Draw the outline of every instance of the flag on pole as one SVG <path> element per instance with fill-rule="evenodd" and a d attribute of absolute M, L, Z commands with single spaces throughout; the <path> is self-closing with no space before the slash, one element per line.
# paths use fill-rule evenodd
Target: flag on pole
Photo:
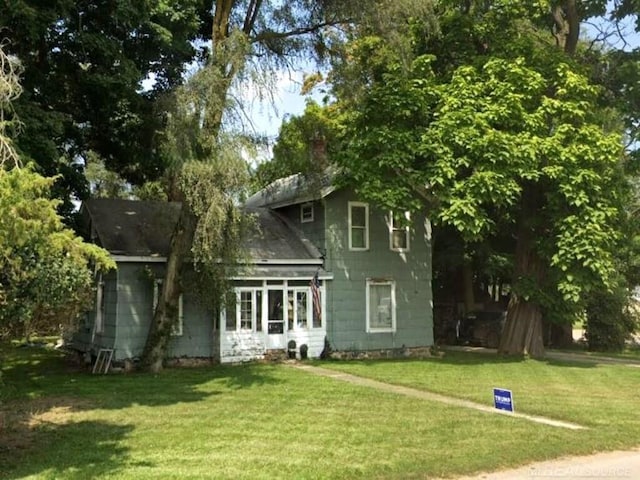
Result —
<path fill-rule="evenodd" d="M 321 319 L 321 310 L 320 287 L 320 283 L 317 271 L 312 279 L 311 278 L 310 284 L 313 306 L 313 310 L 316 315 L 318 319 Z"/>

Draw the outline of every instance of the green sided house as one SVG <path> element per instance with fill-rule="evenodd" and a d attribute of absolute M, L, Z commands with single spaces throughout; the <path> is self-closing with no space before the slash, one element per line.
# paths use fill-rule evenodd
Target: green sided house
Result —
<path fill-rule="evenodd" d="M 324 187 L 312 189 L 300 174 L 276 181 L 247 200 L 245 207 L 256 219 L 257 231 L 246 240 L 249 262 L 233 280 L 236 296 L 235 309 L 215 314 L 206 307 L 207 302 L 188 287 L 198 280 L 194 271 L 186 276 L 180 301 L 179 322 L 173 333 L 168 355 L 173 358 L 204 358 L 225 363 L 261 359 L 293 350 L 299 358 L 301 350 L 311 358 L 319 357 L 329 344 L 332 351 L 350 355 L 421 353 L 433 344 L 431 281 L 431 229 L 427 218 L 410 218 L 404 213 L 381 211 L 357 199 L 349 189 L 335 189 L 328 181 Z M 73 339 L 74 348 L 95 356 L 101 348 L 113 349 L 115 361 L 138 358 L 142 353 L 163 277 L 172 232 L 179 214 L 179 204 L 94 198 L 84 203 L 81 211 L 88 238 L 108 250 L 117 264 L 117 269 L 97 278 L 96 303 Z"/>

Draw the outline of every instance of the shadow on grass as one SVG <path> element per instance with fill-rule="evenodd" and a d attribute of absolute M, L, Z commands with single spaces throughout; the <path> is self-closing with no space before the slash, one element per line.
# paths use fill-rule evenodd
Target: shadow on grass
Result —
<path fill-rule="evenodd" d="M 282 381 L 274 376 L 276 366 L 267 364 L 250 364 L 230 366 L 222 366 L 214 367 L 224 380 L 225 386 L 230 389 L 236 390 L 240 389 L 258 387 L 265 385 L 282 383 Z"/>
<path fill-rule="evenodd" d="M 63 353 L 48 349 L 7 347 L 0 351 L 2 374 L 0 389 L 0 478 L 15 478 L 32 475 L 54 478 L 84 479 L 114 476 L 119 469 L 131 468 L 130 453 L 123 441 L 135 428 L 128 421 L 115 423 L 92 417 L 92 410 L 126 409 L 133 406 L 169 406 L 180 403 L 199 402 L 218 395 L 236 395 L 239 389 L 257 388 L 269 384 L 278 384 L 284 381 L 275 366 L 254 364 L 234 366 L 216 366 L 189 368 L 169 368 L 159 375 L 146 373 L 94 375 L 70 363 Z"/>
<path fill-rule="evenodd" d="M 62 352 L 41 348 L 8 348 L 0 353 L 4 360 L 2 367 L 4 385 L 0 393 L 0 402 L 15 399 L 60 396 L 90 399 L 88 408 L 120 409 L 133 405 L 160 406 L 201 401 L 212 396 L 225 394 L 237 389 L 259 387 L 263 385 L 282 383 L 275 374 L 274 366 L 253 364 L 230 366 L 213 365 L 205 367 L 183 368 L 169 368 L 159 375 L 140 372 L 127 374 L 93 375 L 86 369 L 73 364 Z"/>
<path fill-rule="evenodd" d="M 413 363 L 417 362 L 438 364 L 455 365 L 478 365 L 482 364 L 493 365 L 502 365 L 523 363 L 530 360 L 523 356 L 510 355 L 510 356 L 497 354 L 495 351 L 474 351 L 452 350 L 445 350 L 432 357 L 422 358 L 405 358 L 399 357 L 382 359 L 354 360 L 365 366 L 391 362 L 404 362 Z M 589 359 L 582 361 L 569 358 L 564 359 L 556 358 L 547 358 L 536 360 L 554 366 L 578 368 L 593 368 L 597 366 L 597 362 Z M 312 362 L 317 366 L 321 366 L 327 362 L 325 361 Z M 329 360 L 329 362 L 335 362 L 339 363 L 343 360 Z"/>
<path fill-rule="evenodd" d="M 546 363 L 553 366 L 577 368 L 594 368 L 598 362 L 593 360 L 586 356 L 582 356 L 578 354 L 574 356 L 570 355 L 563 357 L 553 357 L 550 352 L 545 358 L 539 359 L 532 358 L 521 355 L 505 355 L 499 354 L 494 350 L 482 349 L 466 350 L 449 348 L 442 351 L 442 357 L 441 361 L 445 363 L 462 365 L 467 364 L 492 364 L 515 363 L 524 362 L 529 360 L 533 360 Z"/>
<path fill-rule="evenodd" d="M 74 414 L 85 407 L 75 400 L 58 397 L 28 401 L 12 401 L 0 408 L 0 478 L 15 478 L 32 475 L 45 474 L 50 478 L 84 479 L 89 478 L 106 477 L 123 467 L 129 458 L 127 449 L 121 446 L 121 440 L 132 431 L 133 426 L 113 424 L 101 421 L 75 421 Z"/>

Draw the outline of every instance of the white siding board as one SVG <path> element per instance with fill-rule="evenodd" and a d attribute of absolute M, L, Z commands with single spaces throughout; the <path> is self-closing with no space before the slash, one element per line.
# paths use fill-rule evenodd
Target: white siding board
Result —
<path fill-rule="evenodd" d="M 221 363 L 231 363 L 244 362 L 263 358 L 266 353 L 266 346 L 263 334 L 258 334 L 250 332 L 239 332 L 220 332 L 220 359 Z"/>

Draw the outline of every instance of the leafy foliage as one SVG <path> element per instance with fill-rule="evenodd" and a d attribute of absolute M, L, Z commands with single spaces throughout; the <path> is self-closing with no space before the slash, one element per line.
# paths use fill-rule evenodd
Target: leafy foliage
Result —
<path fill-rule="evenodd" d="M 17 121 L 13 116 L 13 107 L 12 102 L 19 96 L 22 91 L 18 76 L 20 70 L 20 66 L 15 58 L 8 57 L 4 50 L 4 44 L 0 43 L 0 166 L 9 166 L 19 164 L 19 159 L 12 143 L 12 133 L 17 127 Z"/>
<path fill-rule="evenodd" d="M 287 66 L 291 58 L 310 53 L 322 58 L 325 32 L 344 20 L 342 13 L 353 8 L 351 2 L 322 2 L 299 0 L 289 2 L 220 0 L 214 4 L 211 33 L 211 49 L 205 62 L 174 95 L 169 103 L 166 129 L 163 133 L 163 153 L 168 169 L 169 199 L 183 201 L 180 218 L 173 236 L 163 288 L 143 354 L 145 364 L 155 371 L 161 370 L 170 332 L 171 312 L 175 312 L 183 277 L 184 261 L 191 255 L 209 271 L 208 279 L 215 288 L 228 284 L 229 272 L 238 263 L 243 217 L 234 203 L 239 187 L 247 173 L 246 165 L 241 160 L 241 150 L 234 148 L 239 137 L 233 125 L 234 88 L 243 87 L 246 79 L 267 79 L 262 83 L 268 85 L 278 67 Z M 223 298 L 226 288 L 216 288 L 211 297 Z"/>
<path fill-rule="evenodd" d="M 270 161 L 259 164 L 252 174 L 252 190 L 256 191 L 265 187 L 277 179 L 299 173 L 309 176 L 323 172 L 337 148 L 337 132 L 339 128 L 338 109 L 334 106 L 321 106 L 312 101 L 308 101 L 303 115 L 286 119 L 281 125 L 277 141 L 273 149 L 273 157 Z"/>
<path fill-rule="evenodd" d="M 635 301 L 630 301 L 629 292 L 624 288 L 618 288 L 609 292 L 605 291 L 593 292 L 589 296 L 586 308 L 587 321 L 585 335 L 589 350 L 596 351 L 623 351 L 626 341 L 630 339 L 631 334 L 638 329 L 638 307 Z"/>
<path fill-rule="evenodd" d="M 49 176 L 60 174 L 53 189 L 54 195 L 64 201 L 61 207 L 67 215 L 72 211 L 70 197 L 85 198 L 88 192 L 80 162 L 90 150 L 96 152 L 105 162 L 107 168 L 118 173 L 129 182 L 136 184 L 159 176 L 163 168 L 157 149 L 156 133 L 161 128 L 163 120 L 156 107 L 163 94 L 181 82 L 186 64 L 194 60 L 197 54 L 193 42 L 199 38 L 210 8 L 209 3 L 200 0 L 172 1 L 141 1 L 119 0 L 111 2 L 90 1 L 72 2 L 64 0 L 20 0 L 6 2 L 0 15 L 0 37 L 8 39 L 7 53 L 16 56 L 24 67 L 23 85 L 25 93 L 14 105 L 24 125 L 24 134 L 15 141 L 23 159 L 34 161 L 40 173 Z M 152 89 L 144 89 L 142 81 L 153 79 Z"/>
<path fill-rule="evenodd" d="M 56 212 L 57 201 L 49 199 L 49 192 L 54 180 L 45 178 L 27 169 L 0 170 L 0 334 L 14 336 L 25 335 L 59 326 L 70 326 L 89 305 L 93 297 L 93 267 L 97 270 L 114 268 L 115 264 L 104 250 L 94 245 L 85 243 L 70 230 L 65 228 L 60 217 Z"/>
<path fill-rule="evenodd" d="M 468 245 L 481 245 L 483 241 L 509 230 L 517 238 L 512 286 L 517 299 L 562 311 L 557 305 L 579 305 L 591 289 L 610 289 L 615 285 L 616 257 L 621 241 L 629 190 L 624 173 L 624 151 L 620 122 L 611 122 L 611 110 L 602 109 L 602 89 L 590 82 L 583 68 L 542 37 L 531 18 L 518 20 L 508 8 L 483 11 L 479 20 L 462 11 L 451 10 L 440 25 L 440 33 L 417 37 L 412 62 L 387 47 L 382 36 L 370 35 L 351 42 L 351 67 L 367 80 L 354 96 L 347 94 L 343 107 L 346 111 L 348 148 L 338 159 L 363 195 L 389 208 L 419 210 L 427 208 L 436 222 L 459 230 Z M 438 43 L 449 35 L 470 42 L 466 51 Z M 535 309 L 523 308 L 520 312 L 540 318 Z M 462 55 L 455 61 L 447 56 L 447 49 Z M 508 43 L 503 33 L 507 32 L 514 39 Z M 482 25 L 495 28 L 481 33 Z M 509 22 L 495 22 L 495 15 Z M 491 2 L 496 7 L 510 2 Z M 526 335 L 527 329 L 516 329 Z"/>

